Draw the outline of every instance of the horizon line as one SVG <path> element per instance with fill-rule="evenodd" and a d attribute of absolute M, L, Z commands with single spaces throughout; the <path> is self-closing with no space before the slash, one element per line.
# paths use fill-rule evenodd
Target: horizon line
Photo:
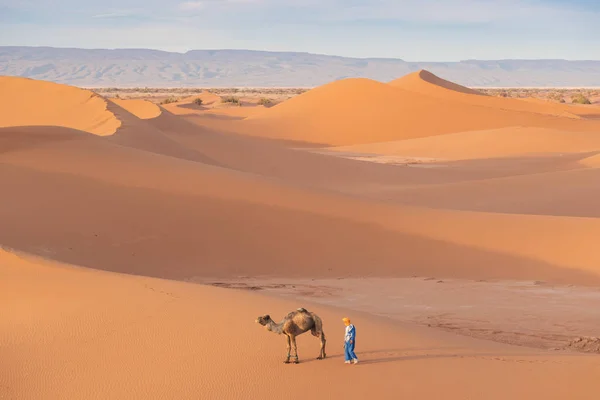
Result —
<path fill-rule="evenodd" d="M 402 58 L 384 57 L 354 57 L 331 54 L 315 53 L 305 51 L 271 50 L 243 49 L 244 48 L 191 49 L 184 52 L 150 48 L 137 47 L 109 48 L 95 47 L 91 48 L 81 47 L 68 47 L 50 46 L 42 45 L 38 46 L 22 45 L 0 45 L 0 49 L 5 48 L 53 49 L 72 50 L 107 51 L 136 51 L 152 51 L 170 54 L 186 55 L 192 52 L 242 52 L 265 53 L 294 54 L 301 54 L 339 58 L 362 60 L 377 60 L 398 61 L 406 63 L 458 63 L 474 61 L 484 62 L 499 61 L 553 61 L 576 62 L 600 62 L 600 59 L 579 59 L 549 58 L 527 59 L 515 58 L 481 59 L 474 58 L 464 59 L 456 61 L 446 61 L 442 60 L 434 61 L 410 61 Z"/>

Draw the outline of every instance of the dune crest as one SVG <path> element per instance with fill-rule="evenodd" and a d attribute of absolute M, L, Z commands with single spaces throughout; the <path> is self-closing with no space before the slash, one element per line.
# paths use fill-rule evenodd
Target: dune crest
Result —
<path fill-rule="evenodd" d="M 596 155 L 588 157 L 580 161 L 583 165 L 594 168 L 596 168 L 600 167 L 600 154 L 596 154 Z"/>
<path fill-rule="evenodd" d="M 0 77 L 0 108 L 2 112 L 0 116 L 0 127 L 31 126 L 57 126 L 75 129 L 103 136 L 114 134 L 122 123 L 107 108 L 107 101 L 90 91 L 60 84 L 17 77 Z"/>
<path fill-rule="evenodd" d="M 136 99 L 111 99 L 111 101 L 120 106 L 137 117 L 141 119 L 150 119 L 158 117 L 161 113 L 161 109 L 155 104 L 149 101 Z"/>
<path fill-rule="evenodd" d="M 445 100 L 481 107 L 488 107 L 500 110 L 506 110 L 533 113 L 545 115 L 558 116 L 564 118 L 578 119 L 586 115 L 584 110 L 579 109 L 569 105 L 560 104 L 534 99 L 527 99 L 505 98 L 486 95 L 477 91 L 454 83 L 443 79 L 425 70 L 410 74 L 393 81 L 388 84 L 394 87 L 416 93 L 424 94 Z"/>
<path fill-rule="evenodd" d="M 211 105 L 222 102 L 221 101 L 221 97 L 218 95 L 205 90 L 198 95 L 196 96 L 191 96 L 187 98 L 182 100 L 184 102 L 192 102 L 196 99 L 201 99 L 203 105 Z"/>
<path fill-rule="evenodd" d="M 487 96 L 480 92 L 441 78 L 426 70 L 419 70 L 419 71 L 409 74 L 388 83 L 389 85 L 409 90 L 430 94 L 439 93 L 441 88 L 442 89 L 459 93 L 483 96 Z"/>

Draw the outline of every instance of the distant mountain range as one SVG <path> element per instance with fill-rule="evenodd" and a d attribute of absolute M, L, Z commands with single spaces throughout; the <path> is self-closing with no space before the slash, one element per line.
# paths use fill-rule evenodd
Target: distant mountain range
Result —
<path fill-rule="evenodd" d="M 407 62 L 400 59 L 367 58 L 363 59 L 290 52 L 271 52 L 240 50 L 196 50 L 185 53 L 177 53 L 143 49 L 98 50 L 42 47 L 0 47 L 0 75 L 20 76 L 87 87 L 312 87 L 347 77 L 365 77 L 386 82 L 421 69 L 426 69 L 445 79 L 470 87 L 600 87 L 600 61 L 534 60 L 468 60 L 457 62 Z"/>

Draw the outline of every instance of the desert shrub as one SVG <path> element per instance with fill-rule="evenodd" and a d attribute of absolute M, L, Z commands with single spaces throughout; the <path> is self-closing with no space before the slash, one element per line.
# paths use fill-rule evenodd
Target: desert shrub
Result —
<path fill-rule="evenodd" d="M 550 95 L 547 97 L 551 100 L 553 100 L 561 103 L 565 103 L 565 101 L 562 94 L 560 93 L 554 93 Z"/>
<path fill-rule="evenodd" d="M 572 98 L 572 103 L 577 104 L 591 104 L 591 101 L 586 97 L 583 94 L 579 93 L 581 94 L 574 95 Z"/>
<path fill-rule="evenodd" d="M 162 104 L 169 104 L 178 102 L 178 99 L 174 97 L 169 97 L 167 98 L 160 103 Z"/>
<path fill-rule="evenodd" d="M 268 106 L 272 105 L 273 101 L 271 99 L 267 98 L 261 98 L 259 101 L 259 105 L 266 106 Z"/>
<path fill-rule="evenodd" d="M 502 97 L 507 98 L 505 97 L 509 97 L 509 93 L 506 91 L 501 91 L 500 93 L 499 91 L 499 96 Z"/>
<path fill-rule="evenodd" d="M 193 103 L 199 106 L 201 106 L 203 104 L 203 100 L 201 98 L 198 98 L 194 99 Z"/>
<path fill-rule="evenodd" d="M 222 102 L 225 103 L 230 103 L 236 105 L 241 105 L 239 98 L 238 98 L 234 96 L 225 96 L 227 97 L 222 97 Z"/>

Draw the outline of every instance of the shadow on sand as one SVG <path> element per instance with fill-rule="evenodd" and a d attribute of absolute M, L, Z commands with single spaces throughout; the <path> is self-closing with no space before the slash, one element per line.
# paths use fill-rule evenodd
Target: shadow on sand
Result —
<path fill-rule="evenodd" d="M 409 352 L 438 351 L 457 350 L 461 348 L 448 347 L 446 348 L 404 349 L 395 349 L 377 350 L 362 352 L 357 352 L 359 359 L 359 365 L 377 364 L 404 361 L 427 360 L 439 359 L 462 358 L 478 359 L 491 361 L 521 363 L 546 363 L 551 361 L 545 360 L 540 360 L 539 357 L 545 358 L 550 357 L 581 356 L 581 353 L 574 353 L 562 352 L 553 353 L 549 352 L 541 354 L 529 353 L 474 353 L 452 352 L 437 354 L 406 354 Z M 337 353 L 332 355 L 328 355 L 326 359 L 343 359 L 344 353 Z M 316 359 L 301 360 L 301 363 L 306 363 L 316 361 Z M 370 356 L 376 356 L 371 359 Z"/>

